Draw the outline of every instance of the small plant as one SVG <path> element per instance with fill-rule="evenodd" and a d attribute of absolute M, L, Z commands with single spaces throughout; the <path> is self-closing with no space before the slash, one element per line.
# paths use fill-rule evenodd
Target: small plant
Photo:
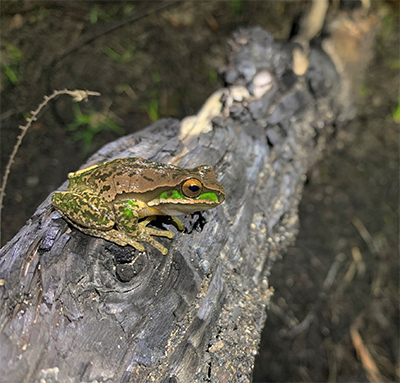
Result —
<path fill-rule="evenodd" d="M 157 99 L 151 99 L 147 105 L 146 109 L 149 119 L 153 122 L 157 121 L 159 118 L 159 104 Z"/>
<path fill-rule="evenodd" d="M 359 92 L 360 97 L 364 98 L 365 97 L 369 95 L 370 93 L 370 91 L 368 87 L 364 85 L 365 86 L 360 87 Z"/>
<path fill-rule="evenodd" d="M 107 8 L 107 12 L 102 8 L 96 5 L 90 10 L 89 17 L 91 24 L 95 24 L 100 20 L 104 21 L 107 24 L 120 17 L 121 13 L 125 15 L 129 15 L 133 12 L 135 5 L 123 5 L 119 3 L 115 2 L 114 5 L 111 1 L 111 4 Z"/>
<path fill-rule="evenodd" d="M 159 85 L 161 81 L 161 76 L 157 70 L 153 70 L 151 73 L 151 77 L 153 82 L 153 88 L 148 92 L 149 96 L 148 102 L 144 105 L 143 109 L 147 112 L 149 119 L 153 122 L 159 120 L 159 106 L 160 92 Z"/>
<path fill-rule="evenodd" d="M 393 27 L 394 23 L 394 19 L 392 15 L 389 14 L 384 17 L 383 18 L 380 31 L 379 33 L 381 37 L 385 37 L 389 35 Z"/>
<path fill-rule="evenodd" d="M 394 121 L 398 124 L 400 124 L 400 97 L 399 95 L 398 102 L 396 109 L 393 111 L 392 116 Z"/>
<path fill-rule="evenodd" d="M 124 134 L 124 129 L 122 128 L 109 117 L 102 113 L 91 110 L 86 114 L 82 113 L 78 104 L 74 104 L 73 109 L 75 120 L 73 123 L 69 124 L 67 130 L 75 132 L 72 137 L 73 142 L 82 142 L 82 151 L 84 155 L 88 154 L 94 137 L 97 134 L 103 131 L 113 131 L 120 135 Z"/>
<path fill-rule="evenodd" d="M 228 5 L 233 15 L 240 15 L 243 9 L 244 3 L 242 0 L 230 0 L 229 2 L 228 0 Z"/>
<path fill-rule="evenodd" d="M 210 84 L 215 85 L 218 83 L 218 73 L 216 69 L 210 69 L 209 72 L 209 80 Z"/>
<path fill-rule="evenodd" d="M 119 47 L 119 52 L 109 47 L 104 47 L 103 50 L 104 53 L 113 60 L 120 63 L 125 63 L 131 61 L 133 58 L 133 52 L 135 51 L 136 47 L 135 45 L 131 45 L 126 49 L 122 47 Z"/>
<path fill-rule="evenodd" d="M 2 58 L 1 66 L 5 74 L 11 83 L 15 85 L 19 82 L 20 77 L 19 76 L 19 64 L 22 58 L 22 52 L 16 47 L 12 43 L 7 43 L 6 48 L 7 54 L 4 62 Z"/>
<path fill-rule="evenodd" d="M 389 61 L 389 67 L 391 70 L 398 71 L 400 70 L 400 59 L 394 59 Z"/>

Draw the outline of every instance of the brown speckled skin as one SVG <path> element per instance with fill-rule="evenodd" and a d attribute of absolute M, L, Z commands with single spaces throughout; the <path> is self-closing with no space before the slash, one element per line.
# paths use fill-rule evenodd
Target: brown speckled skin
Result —
<path fill-rule="evenodd" d="M 168 190 L 180 185 L 185 180 L 191 178 L 196 178 L 203 183 L 203 188 L 204 192 L 211 191 L 216 193 L 220 203 L 223 201 L 225 193 L 223 187 L 216 179 L 213 169 L 207 165 L 200 166 L 192 169 L 187 169 L 165 164 L 155 162 L 141 158 L 125 158 L 115 160 L 97 165 L 69 174 L 70 182 L 69 189 L 74 188 L 78 185 L 83 188 L 89 189 L 107 202 L 111 202 L 118 198 L 118 196 L 124 194 L 124 198 L 128 198 L 127 194 L 146 193 L 146 196 L 141 196 L 141 200 L 146 202 L 154 198 L 165 189 Z"/>

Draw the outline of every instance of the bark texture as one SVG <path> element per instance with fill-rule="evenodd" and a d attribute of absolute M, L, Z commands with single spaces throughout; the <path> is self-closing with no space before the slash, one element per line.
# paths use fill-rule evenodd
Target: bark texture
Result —
<path fill-rule="evenodd" d="M 293 70 L 293 44 L 276 42 L 270 34 L 260 28 L 238 30 L 230 42 L 228 65 L 220 70 L 227 86 L 212 95 L 198 114 L 182 120 L 164 119 L 136 134 L 124 137 L 102 148 L 85 166 L 121 157 L 139 157 L 191 167 L 203 164 L 212 165 L 226 190 L 227 202 L 215 209 L 183 219 L 186 230 L 180 234 L 167 219 L 159 222 L 175 232 L 174 240 L 158 239 L 170 250 L 166 257 L 147 244 L 145 253 L 139 253 L 84 234 L 73 228 L 52 208 L 49 196 L 18 234 L 1 250 L 0 267 L 0 354 L 0 368 L 3 382 L 112 382 L 249 382 L 270 296 L 268 277 L 274 262 L 295 239 L 298 222 L 297 210 L 307 171 L 347 113 L 341 91 L 341 80 L 331 60 L 318 48 L 310 49 L 308 69 L 304 76 L 297 76 Z"/>

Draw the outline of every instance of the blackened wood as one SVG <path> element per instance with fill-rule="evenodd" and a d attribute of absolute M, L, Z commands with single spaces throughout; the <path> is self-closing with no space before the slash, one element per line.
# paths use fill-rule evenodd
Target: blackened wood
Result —
<path fill-rule="evenodd" d="M 138 157 L 190 167 L 206 163 L 214 168 L 227 193 L 226 203 L 216 209 L 184 218 L 186 231 L 180 234 L 168 220 L 161 220 L 155 224 L 166 225 L 177 234 L 173 240 L 159 239 L 170 251 L 165 257 L 149 245 L 142 254 L 84 234 L 69 226 L 51 206 L 49 196 L 15 237 L 1 250 L 0 323 L 1 374 L 3 382 L 89 382 L 93 381 L 132 382 L 244 382 L 250 379 L 271 292 L 267 282 L 273 263 L 295 239 L 298 223 L 298 205 L 307 170 L 335 132 L 338 124 L 346 118 L 346 100 L 342 99 L 340 78 L 330 58 L 317 48 L 310 50 L 309 69 L 304 77 L 293 73 L 292 44 L 275 42 L 270 34 L 260 28 L 239 30 L 230 43 L 229 63 L 220 71 L 227 86 L 207 102 L 201 116 L 183 121 L 164 119 L 136 134 L 124 137 L 106 146 L 93 156 L 86 166 L 120 157 Z M 190 125 L 202 126 L 200 134 L 182 133 L 181 128 Z"/>

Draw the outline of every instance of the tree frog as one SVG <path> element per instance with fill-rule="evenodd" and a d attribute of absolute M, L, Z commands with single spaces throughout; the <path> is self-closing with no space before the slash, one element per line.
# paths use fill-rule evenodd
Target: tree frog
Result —
<path fill-rule="evenodd" d="M 190 169 L 155 162 L 141 158 L 122 158 L 92 166 L 69 174 L 69 185 L 66 192 L 55 192 L 52 197 L 52 204 L 68 222 L 81 231 L 87 234 L 105 239 L 123 246 L 130 245 L 140 251 L 144 251 L 144 247 L 138 242 L 147 242 L 159 250 L 165 256 L 169 251 L 152 237 L 154 236 L 173 238 L 173 232 L 150 228 L 146 226 L 156 215 L 170 215 L 177 224 L 179 229 L 183 231 L 183 226 L 180 220 L 174 216 L 215 208 L 225 200 L 225 192 L 223 187 L 217 180 L 211 166 L 205 165 Z"/>

